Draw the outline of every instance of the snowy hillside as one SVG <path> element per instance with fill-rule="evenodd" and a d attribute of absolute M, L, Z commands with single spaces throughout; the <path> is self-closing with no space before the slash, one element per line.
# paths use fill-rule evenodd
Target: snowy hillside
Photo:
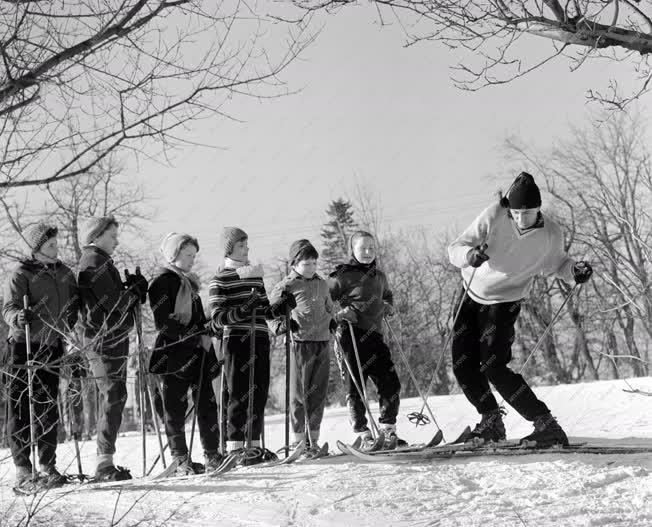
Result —
<path fill-rule="evenodd" d="M 405 464 L 366 464 L 336 459 L 272 468 L 238 468 L 219 479 L 137 484 L 120 492 L 114 489 L 93 490 L 70 487 L 46 494 L 30 524 L 53 527 L 78 525 L 205 526 L 442 526 L 652 526 L 652 454 L 622 455 L 588 455 L 547 453 L 543 455 L 442 460 Z M 624 381 L 607 381 L 536 389 L 572 438 L 588 438 L 593 443 L 623 444 L 615 439 L 627 438 L 627 443 L 652 445 L 652 398 L 623 392 Z M 431 405 L 448 440 L 478 418 L 462 396 L 432 397 Z M 10 488 L 14 470 L 6 450 L 0 468 L 0 495 L 1 525 L 17 525 L 28 509 L 38 505 L 32 498 L 15 498 Z M 140 475 L 140 437 L 132 434 L 118 438 L 116 463 L 130 467 L 135 475 Z M 334 446 L 336 439 L 351 440 L 345 409 L 326 411 L 322 437 Z M 408 423 L 404 415 L 420 407 L 419 400 L 402 401 L 399 435 L 412 442 L 425 441 L 435 432 L 432 426 L 416 429 Z M 283 416 L 267 417 L 267 441 L 274 449 L 280 446 L 283 435 Z M 508 438 L 529 434 L 530 426 L 511 410 L 506 419 Z M 72 444 L 59 445 L 59 468 L 75 471 Z M 86 472 L 93 470 L 94 444 L 83 444 L 83 461 Z M 635 388 L 652 392 L 652 377 L 630 381 Z M 150 460 L 157 454 L 156 437 L 151 435 L 147 446 Z M 200 448 L 195 447 L 195 459 L 201 460 Z"/>

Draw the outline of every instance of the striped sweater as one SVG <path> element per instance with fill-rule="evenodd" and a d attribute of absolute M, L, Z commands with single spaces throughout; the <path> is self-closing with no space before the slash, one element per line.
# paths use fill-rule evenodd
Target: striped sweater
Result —
<path fill-rule="evenodd" d="M 256 289 L 260 295 L 261 305 L 256 310 L 256 320 L 255 324 L 256 337 L 269 336 L 269 329 L 265 320 L 278 317 L 269 302 L 262 278 L 240 278 L 235 269 L 229 267 L 220 270 L 209 282 L 209 306 L 213 329 L 218 333 L 222 330 L 224 338 L 231 336 L 247 336 L 251 332 L 252 314 L 243 315 L 239 307 L 243 305 L 251 293 L 252 289 Z"/>

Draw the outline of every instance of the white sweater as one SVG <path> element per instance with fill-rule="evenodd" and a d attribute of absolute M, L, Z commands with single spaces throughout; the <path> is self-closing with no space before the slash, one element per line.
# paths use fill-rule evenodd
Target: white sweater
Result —
<path fill-rule="evenodd" d="M 556 276 L 570 283 L 574 282 L 572 271 L 574 261 L 564 252 L 564 238 L 560 226 L 550 218 L 545 217 L 543 227 L 532 229 L 520 234 L 512 219 L 508 215 L 508 211 L 496 203 L 485 209 L 457 239 L 452 242 L 448 248 L 450 262 L 461 269 L 464 285 L 470 297 L 475 301 L 482 304 L 492 304 L 519 300 L 528 295 L 534 277 L 539 274 Z M 465 258 L 469 250 L 484 243 L 488 245 L 486 252 L 490 259 L 477 268 L 470 289 L 467 287 L 474 271 Z"/>

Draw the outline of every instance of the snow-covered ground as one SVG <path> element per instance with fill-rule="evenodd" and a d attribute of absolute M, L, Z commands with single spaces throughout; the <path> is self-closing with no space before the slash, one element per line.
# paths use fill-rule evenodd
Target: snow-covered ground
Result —
<path fill-rule="evenodd" d="M 14 473 L 7 450 L 3 452 L 0 467 L 0 526 L 25 524 L 27 512 L 37 510 L 29 520 L 31 525 L 68 526 L 160 526 L 164 525 L 223 526 L 481 526 L 652 526 L 652 454 L 632 455 L 589 455 L 549 453 L 542 455 L 441 460 L 404 464 L 366 464 L 336 459 L 283 467 L 235 469 L 219 479 L 136 484 L 123 490 L 70 487 L 46 494 L 38 500 L 13 496 L 10 486 Z M 615 439 L 626 438 L 628 443 L 652 445 L 652 398 L 623 392 L 624 381 L 601 382 L 538 388 L 537 392 L 544 399 L 572 438 L 588 438 L 592 442 L 616 444 Z M 431 397 L 430 402 L 448 440 L 465 427 L 478 419 L 462 396 Z M 345 409 L 338 408 L 327 411 L 322 428 L 323 438 L 334 446 L 336 439 L 351 440 Z M 118 438 L 116 463 L 130 467 L 135 475 L 140 475 L 140 437 L 132 433 Z M 434 426 L 416 429 L 406 420 L 406 414 L 420 407 L 418 399 L 402 401 L 399 434 L 411 442 L 426 441 L 434 433 Z M 267 441 L 274 449 L 282 444 L 283 416 L 267 417 Z M 511 410 L 506 419 L 509 438 L 529 434 L 530 426 Z M 72 444 L 59 445 L 59 467 L 75 472 Z M 82 455 L 85 469 L 91 472 L 95 444 L 83 444 Z M 629 381 L 636 388 L 652 392 L 652 377 Z M 150 461 L 157 453 L 156 436 L 151 435 L 147 445 Z M 201 461 L 201 451 L 197 446 L 194 457 Z"/>

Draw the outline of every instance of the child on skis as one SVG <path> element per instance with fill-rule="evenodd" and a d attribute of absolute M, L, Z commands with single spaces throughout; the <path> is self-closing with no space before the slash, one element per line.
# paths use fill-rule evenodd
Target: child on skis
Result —
<path fill-rule="evenodd" d="M 393 296 L 385 274 L 376 265 L 376 248 L 374 236 L 365 231 L 357 231 L 350 236 L 349 245 L 351 256 L 349 262 L 339 265 L 330 275 L 330 293 L 333 301 L 339 303 L 340 309 L 336 312 L 335 319 L 338 323 L 337 337 L 344 355 L 352 369 L 358 384 L 362 388 L 368 377 L 375 383 L 379 395 L 381 432 L 387 442 L 406 444 L 396 437 L 396 419 L 399 407 L 401 386 L 389 349 L 383 339 L 383 317 L 393 313 Z M 347 372 L 347 404 L 353 429 L 362 441 L 361 448 L 368 449 L 373 443 L 372 436 L 367 424 L 364 404 L 353 380 Z M 358 353 L 363 375 L 361 380 L 357 365 L 355 347 Z M 353 331 L 353 341 L 350 327 Z"/>
<path fill-rule="evenodd" d="M 288 322 L 293 335 L 290 377 L 291 424 L 294 435 L 294 446 L 305 439 L 308 446 L 308 454 L 315 454 L 320 449 L 318 444 L 328 385 L 330 358 L 329 351 L 330 329 L 334 330 L 335 323 L 332 317 L 333 306 L 327 282 L 316 273 L 318 252 L 308 240 L 303 239 L 293 242 L 288 253 L 293 271 L 274 287 L 269 299 L 273 303 L 279 300 L 284 292 L 292 294 L 296 301 L 296 307 L 292 310 L 290 320 L 281 319 L 273 320 L 270 324 L 277 334 L 285 334 Z"/>
<path fill-rule="evenodd" d="M 558 224 L 540 211 L 541 199 L 539 188 L 530 174 L 523 172 L 515 179 L 506 196 L 483 211 L 473 222 L 447 249 L 451 263 L 460 268 L 466 293 L 463 297 L 461 310 L 453 330 L 452 353 L 453 371 L 465 395 L 482 417 L 468 440 L 476 438 L 486 441 L 498 441 L 506 438 L 502 416 L 504 412 L 498 405 L 488 384 L 492 383 L 499 393 L 523 418 L 534 423 L 534 432 L 521 440 L 536 441 L 539 446 L 546 447 L 555 444 L 568 445 L 567 436 L 546 405 L 538 399 L 523 377 L 509 368 L 515 323 L 519 314 L 522 299 L 527 296 L 534 277 L 539 274 L 553 275 L 567 282 L 585 283 L 592 275 L 591 266 L 584 261 L 574 262 L 565 252 L 562 231 Z"/>
<path fill-rule="evenodd" d="M 251 464 L 275 458 L 274 454 L 261 448 L 261 435 L 270 379 L 269 332 L 266 320 L 284 315 L 287 304 L 292 308 L 297 307 L 291 294 L 285 294 L 273 304 L 269 303 L 263 282 L 263 270 L 261 265 L 251 266 L 248 259 L 248 235 L 239 227 L 225 227 L 222 235 L 224 263 L 210 282 L 209 295 L 209 304 L 213 328 L 216 333 L 223 331 L 224 365 L 229 397 L 227 413 L 227 451 L 232 452 L 243 452 L 248 431 L 254 452 L 245 452 L 244 463 Z M 253 337 L 255 346 L 255 358 L 252 365 L 250 359 L 250 344 Z M 254 372 L 253 386 L 249 386 L 249 371 L 253 366 Z M 249 416 L 248 407 L 250 400 L 253 404 L 253 414 Z M 252 336 L 252 322 L 256 328 Z"/>
<path fill-rule="evenodd" d="M 65 336 L 72 333 L 78 317 L 79 301 L 77 284 L 73 271 L 58 259 L 57 228 L 43 222 L 28 229 L 23 235 L 32 257 L 20 261 L 7 280 L 4 291 L 3 318 L 9 326 L 8 353 L 9 362 L 7 380 L 8 414 L 7 434 L 16 471 L 16 488 L 28 492 L 63 485 L 67 479 L 56 470 L 57 429 L 60 417 L 58 410 L 59 376 Z M 32 371 L 33 403 L 40 470 L 36 479 L 32 479 L 32 463 L 37 463 L 36 459 L 30 460 L 30 420 L 28 386 L 26 328 L 28 324 L 30 329 L 31 359 L 35 367 Z M 29 308 L 24 307 L 24 295 L 29 297 Z"/>
<path fill-rule="evenodd" d="M 207 320 L 198 292 L 200 288 L 199 277 L 191 272 L 199 247 L 198 240 L 187 234 L 171 233 L 163 241 L 160 249 L 165 263 L 157 270 L 149 288 L 149 300 L 158 334 L 150 361 L 149 371 L 161 376 L 165 430 L 175 466 L 175 475 L 195 474 L 202 471 L 204 467 L 192 462 L 185 436 L 185 416 L 188 405 L 187 390 L 191 390 L 193 401 L 197 409 L 197 418 L 200 438 L 204 451 L 205 470 L 210 471 L 217 469 L 223 460 L 218 450 L 219 443 L 216 399 L 211 380 L 216 376 L 218 368 L 209 333 L 205 328 Z"/>
<path fill-rule="evenodd" d="M 128 469 L 114 465 L 113 458 L 118 431 L 120 427 L 127 394 L 126 383 L 127 364 L 129 352 L 129 333 L 134 323 L 133 308 L 137 302 L 145 303 L 149 283 L 141 274 L 131 274 L 124 284 L 111 257 L 118 245 L 118 223 L 113 216 L 90 218 L 82 232 L 83 251 L 78 266 L 78 280 L 81 299 L 81 322 L 90 369 L 99 391 L 100 405 L 98 411 L 96 480 L 119 480 L 132 479 Z"/>

